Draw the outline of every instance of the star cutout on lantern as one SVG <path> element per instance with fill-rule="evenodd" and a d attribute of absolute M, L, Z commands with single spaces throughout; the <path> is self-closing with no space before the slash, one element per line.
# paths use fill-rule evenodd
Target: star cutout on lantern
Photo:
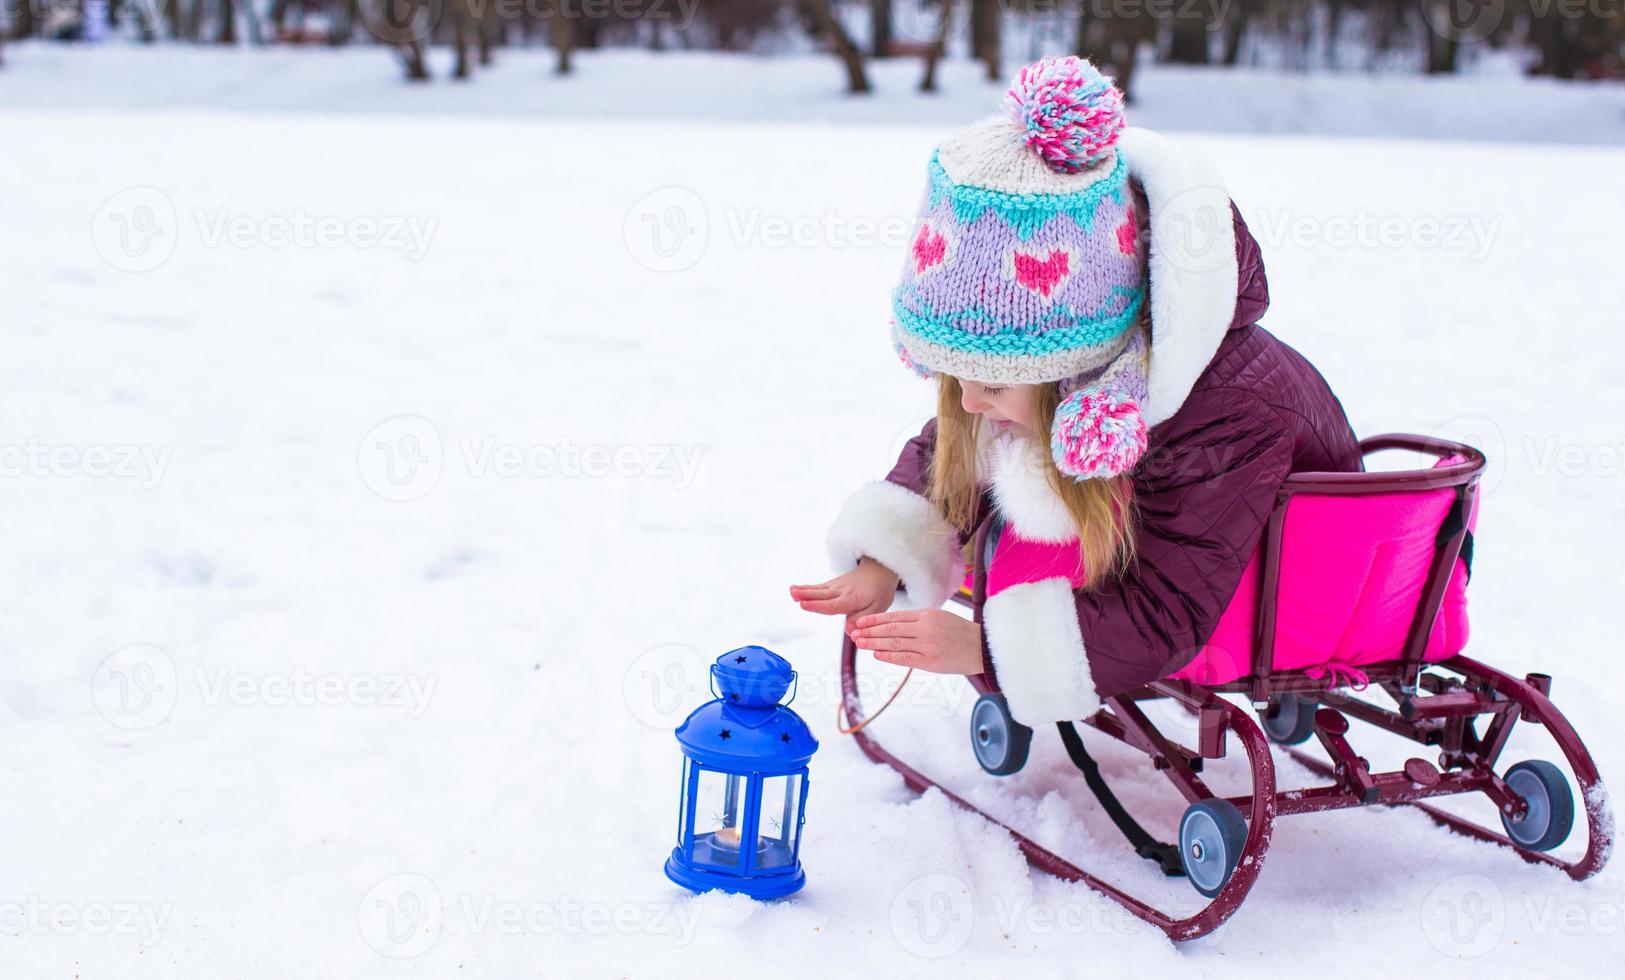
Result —
<path fill-rule="evenodd" d="M 746 662 L 747 658 L 743 654 L 736 657 L 734 662 L 737 664 L 741 664 Z"/>
<path fill-rule="evenodd" d="M 788 733 L 782 733 L 780 737 L 780 741 L 786 743 L 790 743 L 791 739 Z"/>
<path fill-rule="evenodd" d="M 732 737 L 730 729 L 723 729 L 720 733 L 720 738 L 726 740 Z"/>

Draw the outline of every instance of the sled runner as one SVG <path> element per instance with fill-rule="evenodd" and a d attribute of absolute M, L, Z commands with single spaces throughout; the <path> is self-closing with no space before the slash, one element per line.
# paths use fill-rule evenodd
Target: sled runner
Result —
<path fill-rule="evenodd" d="M 1470 576 L 1478 484 L 1486 458 L 1470 446 L 1413 435 L 1383 435 L 1361 441 L 1363 454 L 1403 449 L 1437 458 L 1433 468 L 1387 472 L 1295 474 L 1280 488 L 1258 550 L 1212 639 L 1184 669 L 1149 686 L 1110 698 L 1081 725 L 1144 752 L 1188 803 L 1173 844 L 1158 843 L 1113 797 L 1071 722 L 1057 726 L 1068 754 L 1135 850 L 1171 875 L 1183 875 L 1209 902 L 1193 914 L 1177 918 L 1075 865 L 982 811 L 890 753 L 863 724 L 853 641 L 845 637 L 842 655 L 843 711 L 864 754 L 895 769 L 917 793 L 934 786 L 956 804 L 1006 828 L 1034 867 L 1100 891 L 1179 942 L 1209 934 L 1236 912 L 1257 879 L 1278 816 L 1371 805 L 1414 806 L 1446 828 L 1506 847 L 1528 862 L 1556 866 L 1578 881 L 1596 874 L 1608 859 L 1613 826 L 1603 785 L 1587 748 L 1549 698 L 1552 678 L 1541 673 L 1515 678 L 1460 654 L 1466 636 L 1465 585 Z M 981 695 L 971 713 L 971 747 L 983 769 L 994 776 L 1015 773 L 1025 764 L 1033 731 L 1012 719 L 992 678 L 974 674 L 968 679 Z M 1376 772 L 1351 744 L 1353 720 L 1408 739 L 1436 754 L 1433 761 L 1413 756 L 1396 771 Z M 1519 720 L 1542 727 L 1557 745 L 1578 786 L 1553 762 L 1535 759 L 1497 768 L 1510 734 Z M 1246 756 L 1252 791 L 1240 796 L 1217 796 L 1201 778 L 1206 760 L 1225 758 L 1232 735 Z M 989 561 L 1000 529 L 989 522 L 977 530 L 970 587 L 954 597 L 981 622 Z M 1184 708 L 1196 721 L 1195 746 L 1182 745 L 1162 732 L 1143 706 L 1160 698 Z M 1443 811 L 1426 800 L 1481 792 L 1499 809 L 1500 830 Z M 1280 789 L 1270 743 L 1326 781 L 1307 788 Z M 1569 837 L 1578 810 L 1585 817 L 1586 850 L 1571 861 L 1550 854 Z M 1294 748 L 1314 739 L 1328 759 Z M 1386 694 L 1387 705 L 1363 693 Z"/>

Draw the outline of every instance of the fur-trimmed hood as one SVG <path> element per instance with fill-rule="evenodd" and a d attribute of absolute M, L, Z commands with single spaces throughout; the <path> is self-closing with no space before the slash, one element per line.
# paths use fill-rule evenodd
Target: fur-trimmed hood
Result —
<path fill-rule="evenodd" d="M 1153 427 L 1176 414 L 1229 330 L 1255 323 L 1268 306 L 1268 288 L 1257 242 L 1238 220 L 1221 176 L 1209 158 L 1193 148 L 1145 129 L 1125 129 L 1119 145 L 1133 180 L 1145 193 L 1150 231 L 1149 257 L 1151 328 L 1148 403 L 1143 408 L 1148 425 Z"/>

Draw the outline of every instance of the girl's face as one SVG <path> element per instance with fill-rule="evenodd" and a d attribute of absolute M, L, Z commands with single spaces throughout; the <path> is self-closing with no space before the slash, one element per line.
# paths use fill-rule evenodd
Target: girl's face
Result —
<path fill-rule="evenodd" d="M 960 378 L 962 408 L 968 413 L 980 415 L 999 429 L 1010 430 L 1022 435 L 1030 435 L 1034 427 L 1037 404 L 1036 391 L 1041 386 L 1032 384 L 1014 385 L 988 385 Z"/>

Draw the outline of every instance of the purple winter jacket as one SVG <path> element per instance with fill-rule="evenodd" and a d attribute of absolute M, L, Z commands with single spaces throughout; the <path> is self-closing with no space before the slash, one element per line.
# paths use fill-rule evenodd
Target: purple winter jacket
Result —
<path fill-rule="evenodd" d="M 1302 355 L 1257 324 L 1268 305 L 1268 289 L 1258 244 L 1232 205 L 1236 264 L 1234 314 L 1211 357 L 1173 413 L 1150 428 L 1147 453 L 1132 473 L 1138 511 L 1135 559 L 1122 576 L 1072 596 L 1087 662 L 1086 672 L 1101 697 L 1116 695 L 1172 673 L 1190 661 L 1213 632 L 1257 546 L 1280 483 L 1293 471 L 1360 471 L 1361 454 L 1342 407 L 1322 376 Z M 925 495 L 935 435 L 935 420 L 907 444 L 887 481 L 916 495 Z M 997 659 L 984 638 L 984 665 L 991 675 Z M 1159 325 L 1153 320 L 1152 351 L 1156 354 Z M 984 493 L 984 516 L 994 504 Z"/>

